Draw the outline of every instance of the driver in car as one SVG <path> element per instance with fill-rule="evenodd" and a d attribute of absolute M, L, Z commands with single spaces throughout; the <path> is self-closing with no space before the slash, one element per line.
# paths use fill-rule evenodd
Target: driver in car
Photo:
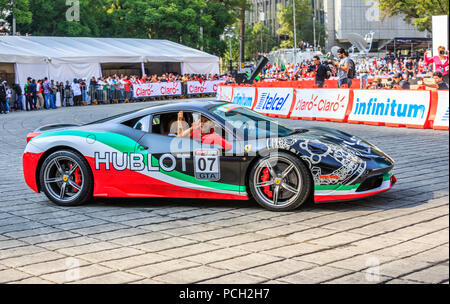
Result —
<path fill-rule="evenodd" d="M 202 115 L 198 119 L 193 122 L 191 127 L 185 128 L 189 126 L 184 119 L 184 114 L 181 110 L 178 114 L 177 125 L 177 137 L 189 137 L 200 141 L 206 145 L 220 145 L 223 149 L 228 150 L 232 148 L 232 145 L 226 140 L 216 133 L 215 132 L 215 124 L 211 120 L 206 117 Z"/>

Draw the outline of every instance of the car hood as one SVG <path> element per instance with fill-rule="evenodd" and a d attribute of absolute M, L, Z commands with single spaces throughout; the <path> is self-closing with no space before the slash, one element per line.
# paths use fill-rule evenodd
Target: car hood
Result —
<path fill-rule="evenodd" d="M 346 148 L 346 149 L 351 151 L 357 156 L 366 161 L 371 160 L 376 160 L 386 162 L 384 163 L 394 165 L 394 160 L 375 145 L 356 136 L 335 129 L 319 127 L 311 127 L 298 130 L 298 133 L 288 136 L 288 138 L 299 140 L 309 140 L 319 146 L 315 148 L 320 149 L 320 144 L 327 146 L 331 144 Z"/>

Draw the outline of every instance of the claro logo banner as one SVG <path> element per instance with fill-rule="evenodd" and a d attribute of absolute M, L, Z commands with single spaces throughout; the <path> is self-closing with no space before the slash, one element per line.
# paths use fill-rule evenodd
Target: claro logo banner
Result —
<path fill-rule="evenodd" d="M 208 94 L 217 93 L 218 89 L 220 83 L 223 83 L 223 81 L 204 81 L 200 83 L 199 81 L 189 81 L 188 80 L 187 85 L 188 94 L 192 95 L 197 94 Z"/>
<path fill-rule="evenodd" d="M 296 89 L 296 100 L 290 117 L 295 118 L 303 117 L 326 118 L 344 120 L 346 115 L 347 110 L 349 103 L 350 90 L 348 89 L 333 90 L 325 89 L 324 90 L 318 89 Z"/>
<path fill-rule="evenodd" d="M 448 130 L 449 128 L 449 91 L 445 91 L 443 90 L 437 92 L 438 96 L 438 101 L 436 114 L 433 126 L 434 129 L 439 129 Z"/>
<path fill-rule="evenodd" d="M 238 105 L 240 105 L 248 108 L 252 108 L 255 100 L 256 90 L 255 88 L 247 87 L 235 87 L 233 91 L 233 97 L 232 102 Z"/>
<path fill-rule="evenodd" d="M 386 90 L 354 90 L 354 96 L 353 107 L 349 118 L 349 122 L 377 122 L 420 126 L 424 126 L 428 117 L 430 106 L 430 91 Z"/>
<path fill-rule="evenodd" d="M 293 88 L 258 88 L 258 99 L 254 110 L 261 113 L 266 114 L 271 114 L 286 117 L 289 115 L 293 100 L 294 90 Z"/>
<path fill-rule="evenodd" d="M 182 89 L 181 82 L 167 82 L 163 83 L 155 83 L 133 84 L 134 97 L 143 97 L 166 96 L 173 96 L 182 94 Z"/>

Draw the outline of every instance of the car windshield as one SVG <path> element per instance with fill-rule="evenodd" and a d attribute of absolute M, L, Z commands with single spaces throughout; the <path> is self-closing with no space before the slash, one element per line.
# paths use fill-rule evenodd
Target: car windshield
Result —
<path fill-rule="evenodd" d="M 249 139 L 255 139 L 267 137 L 284 137 L 296 132 L 295 130 L 285 126 L 272 119 L 247 108 L 232 104 L 227 104 L 209 109 L 212 113 L 222 118 L 228 126 L 234 130 L 236 130 Z"/>

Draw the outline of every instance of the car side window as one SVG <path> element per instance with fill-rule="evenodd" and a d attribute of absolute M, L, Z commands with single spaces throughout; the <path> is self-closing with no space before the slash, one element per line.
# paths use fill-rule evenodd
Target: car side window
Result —
<path fill-rule="evenodd" d="M 170 112 L 157 114 L 153 115 L 152 124 L 152 134 L 158 134 L 166 136 L 175 137 L 178 135 L 178 129 L 179 125 L 178 121 L 178 117 L 182 114 L 182 118 L 180 124 L 183 130 L 188 129 L 192 122 L 192 113 L 188 112 L 179 111 L 175 112 Z"/>
<path fill-rule="evenodd" d="M 149 132 L 150 130 L 150 115 L 143 117 L 137 121 L 135 123 L 133 126 L 134 129 L 139 130 L 145 132 Z"/>

